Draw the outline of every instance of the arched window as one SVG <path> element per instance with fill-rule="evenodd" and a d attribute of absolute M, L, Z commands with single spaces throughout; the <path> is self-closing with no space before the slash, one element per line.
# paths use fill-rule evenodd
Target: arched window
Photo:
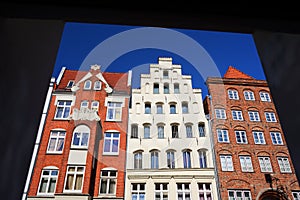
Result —
<path fill-rule="evenodd" d="M 93 101 L 91 105 L 91 109 L 95 111 L 98 111 L 99 106 L 99 102 L 97 101 Z"/>
<path fill-rule="evenodd" d="M 171 103 L 170 106 L 170 114 L 176 114 L 176 103 Z"/>
<path fill-rule="evenodd" d="M 86 90 L 90 90 L 91 88 L 91 81 L 90 80 L 86 80 L 84 84 L 84 89 Z"/>
<path fill-rule="evenodd" d="M 57 167 L 44 167 L 41 173 L 40 181 L 39 185 L 38 194 L 44 194 L 51 195 L 55 193 L 56 185 L 58 177 L 58 171 L 59 171 Z"/>
<path fill-rule="evenodd" d="M 156 106 L 156 113 L 159 114 L 163 114 L 163 103 L 157 103 Z"/>
<path fill-rule="evenodd" d="M 159 94 L 159 84 L 158 83 L 154 83 L 153 86 L 153 93 L 155 94 Z"/>
<path fill-rule="evenodd" d="M 83 109 L 87 109 L 89 104 L 89 101 L 87 100 L 83 100 L 82 102 L 81 100 L 81 105 L 80 109 L 82 110 Z"/>
<path fill-rule="evenodd" d="M 172 138 L 179 138 L 178 129 L 178 124 L 171 124 Z"/>
<path fill-rule="evenodd" d="M 186 137 L 188 138 L 192 138 L 193 137 L 192 124 L 186 124 Z"/>
<path fill-rule="evenodd" d="M 189 113 L 188 104 L 188 102 L 182 102 L 182 113 L 187 114 L 185 113 Z"/>
<path fill-rule="evenodd" d="M 185 149 L 182 153 L 183 153 L 183 167 L 186 168 L 191 168 L 191 151 L 189 149 Z"/>
<path fill-rule="evenodd" d="M 178 83 L 174 83 L 174 92 L 175 94 L 179 94 L 180 93 L 179 84 Z"/>
<path fill-rule="evenodd" d="M 158 130 L 158 138 L 164 138 L 164 124 L 158 124 L 157 128 Z"/>
<path fill-rule="evenodd" d="M 151 155 L 151 169 L 158 169 L 159 167 L 159 151 L 157 150 L 154 150 L 150 151 Z"/>
<path fill-rule="evenodd" d="M 244 92 L 244 96 L 245 100 L 250 100 L 254 101 L 255 99 L 255 97 L 253 91 L 247 90 L 245 91 Z"/>
<path fill-rule="evenodd" d="M 144 124 L 144 138 L 150 138 L 150 124 L 146 123 L 148 124 Z"/>
<path fill-rule="evenodd" d="M 198 125 L 199 137 L 205 137 L 205 124 L 203 123 L 198 123 Z"/>
<path fill-rule="evenodd" d="M 80 125 L 76 127 L 73 132 L 72 144 L 71 147 L 78 148 L 87 148 L 88 146 L 90 132 L 90 128 L 88 126 L 84 125 Z"/>
<path fill-rule="evenodd" d="M 145 114 L 151 114 L 151 103 L 147 102 L 145 104 Z"/>
<path fill-rule="evenodd" d="M 99 81 L 95 81 L 94 84 L 94 90 L 101 90 L 101 84 L 103 84 Z"/>
<path fill-rule="evenodd" d="M 170 168 L 174 169 L 175 167 L 175 152 L 174 150 L 170 150 L 168 151 L 167 152 L 167 164 L 168 168 Z"/>
<path fill-rule="evenodd" d="M 146 83 L 145 86 L 145 92 L 147 95 L 148 93 L 149 95 L 150 87 L 149 83 Z"/>
<path fill-rule="evenodd" d="M 239 99 L 238 92 L 237 90 L 233 89 L 229 89 L 228 91 L 228 95 L 229 99 L 239 100 L 237 99 Z"/>
<path fill-rule="evenodd" d="M 198 150 L 199 157 L 200 167 L 201 168 L 207 168 L 207 150 L 205 149 L 202 149 Z"/>
<path fill-rule="evenodd" d="M 134 169 L 142 169 L 142 151 L 138 151 L 134 153 Z"/>

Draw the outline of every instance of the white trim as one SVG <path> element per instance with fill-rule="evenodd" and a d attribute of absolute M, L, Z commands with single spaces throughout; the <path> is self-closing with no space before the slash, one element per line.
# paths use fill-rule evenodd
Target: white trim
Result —
<path fill-rule="evenodd" d="M 66 69 L 66 67 L 62 67 L 61 71 L 60 72 L 56 81 L 56 84 L 59 85 L 63 75 Z"/>
<path fill-rule="evenodd" d="M 129 70 L 128 73 L 127 86 L 131 86 L 132 80 L 132 70 Z"/>

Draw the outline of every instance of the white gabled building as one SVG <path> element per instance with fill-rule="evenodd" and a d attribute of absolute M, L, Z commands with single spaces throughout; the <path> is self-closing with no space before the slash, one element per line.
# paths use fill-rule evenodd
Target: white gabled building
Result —
<path fill-rule="evenodd" d="M 173 58 L 167 58 L 163 57 L 158 59 L 158 64 L 150 64 L 150 74 L 141 74 L 141 89 L 132 89 L 131 107 L 129 110 L 129 119 L 127 139 L 127 150 L 125 196 L 126 200 L 201 200 L 214 200 L 218 199 L 211 141 L 207 120 L 203 109 L 201 89 L 193 89 L 191 75 L 182 75 L 181 65 L 171 63 Z"/>

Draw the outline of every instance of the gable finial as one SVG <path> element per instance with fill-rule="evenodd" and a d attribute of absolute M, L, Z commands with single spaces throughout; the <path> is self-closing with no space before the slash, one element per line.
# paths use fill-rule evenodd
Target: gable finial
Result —
<path fill-rule="evenodd" d="M 101 66 L 97 64 L 93 64 L 95 65 L 91 65 L 91 69 L 94 70 L 100 70 Z"/>

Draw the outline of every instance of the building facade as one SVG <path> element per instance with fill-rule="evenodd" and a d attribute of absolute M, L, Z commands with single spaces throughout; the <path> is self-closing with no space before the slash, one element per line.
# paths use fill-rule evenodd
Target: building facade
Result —
<path fill-rule="evenodd" d="M 204 101 L 205 112 L 210 116 L 209 122 L 213 136 L 213 144 L 215 151 L 216 161 L 221 199 L 254 199 L 259 200 L 276 199 L 300 199 L 300 189 L 285 138 L 288 133 L 285 133 L 280 124 L 280 120 L 277 113 L 267 82 L 263 80 L 258 80 L 230 66 L 225 74 L 223 78 L 213 77 L 209 77 L 206 82 L 209 94 Z"/>
<path fill-rule="evenodd" d="M 92 199 L 124 199 L 124 189 L 126 153 L 126 138 L 128 119 L 128 110 L 131 85 L 131 70 L 127 73 L 117 73 L 101 72 L 99 65 L 92 65 L 89 71 L 84 71 L 68 70 L 63 67 L 56 81 L 52 80 L 50 85 L 37 139 L 23 197 L 28 200 L 59 199 L 85 200 Z"/>
<path fill-rule="evenodd" d="M 213 154 L 211 147 L 211 138 L 209 134 L 208 123 L 203 110 L 202 93 L 201 89 L 193 89 L 191 79 L 193 78 L 189 75 L 182 75 L 181 65 L 172 63 L 172 58 L 159 58 L 158 64 L 150 64 L 150 74 L 141 74 L 140 79 L 140 83 L 141 87 L 137 89 L 132 89 L 131 104 L 129 111 L 129 118 L 127 140 L 127 150 L 125 200 L 149 200 L 153 199 L 158 200 L 174 199 L 181 200 L 198 199 L 205 200 L 218 199 L 214 167 Z"/>

